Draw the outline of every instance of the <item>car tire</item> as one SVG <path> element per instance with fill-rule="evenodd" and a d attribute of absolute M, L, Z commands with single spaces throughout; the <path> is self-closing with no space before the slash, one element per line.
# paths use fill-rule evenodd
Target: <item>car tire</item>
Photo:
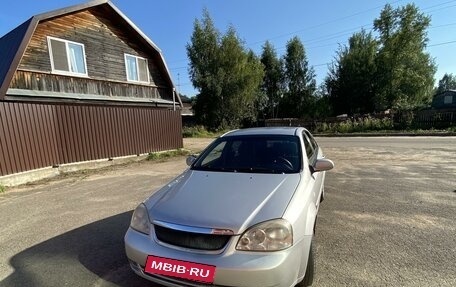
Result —
<path fill-rule="evenodd" d="M 315 261 L 314 252 L 315 254 L 314 245 L 312 241 L 310 248 L 306 271 L 304 278 L 300 283 L 295 286 L 298 287 L 304 287 L 311 286 L 313 283 L 314 274 L 315 270 Z"/>

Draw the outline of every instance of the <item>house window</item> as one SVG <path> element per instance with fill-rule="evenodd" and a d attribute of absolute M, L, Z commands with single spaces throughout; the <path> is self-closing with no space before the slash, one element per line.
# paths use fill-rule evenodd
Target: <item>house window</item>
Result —
<path fill-rule="evenodd" d="M 149 77 L 148 64 L 147 59 L 140 57 L 127 54 L 125 54 L 125 60 L 127 79 L 128 81 L 149 83 Z"/>
<path fill-rule="evenodd" d="M 59 39 L 51 37 L 48 37 L 48 43 L 51 62 L 52 71 L 58 73 L 87 76 L 87 69 L 86 62 L 84 45 L 80 43 Z"/>
<path fill-rule="evenodd" d="M 447 95 L 449 96 L 444 96 L 444 104 L 452 104 L 453 100 L 453 95 Z"/>

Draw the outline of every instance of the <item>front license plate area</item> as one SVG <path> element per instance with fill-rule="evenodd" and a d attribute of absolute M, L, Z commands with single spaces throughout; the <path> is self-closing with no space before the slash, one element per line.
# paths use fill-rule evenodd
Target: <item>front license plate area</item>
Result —
<path fill-rule="evenodd" d="M 216 268 L 215 266 L 191 262 L 178 260 L 150 255 L 147 258 L 145 269 L 146 273 L 169 276 L 194 281 L 210 284 L 212 284 L 214 280 Z"/>

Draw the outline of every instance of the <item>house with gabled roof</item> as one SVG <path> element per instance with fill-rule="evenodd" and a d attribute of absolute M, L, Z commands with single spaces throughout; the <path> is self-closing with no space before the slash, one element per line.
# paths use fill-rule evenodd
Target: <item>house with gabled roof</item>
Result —
<path fill-rule="evenodd" d="M 182 147 L 180 110 L 183 105 L 176 91 L 161 50 L 125 15 L 112 2 L 105 0 L 95 0 L 86 3 L 52 11 L 34 16 L 0 38 L 0 176 L 46 167 L 56 167 L 68 163 L 112 158 L 178 148 Z"/>
<path fill-rule="evenodd" d="M 435 109 L 455 109 L 456 107 L 456 90 L 447 90 L 442 92 L 435 95 L 434 95 L 431 107 Z"/>

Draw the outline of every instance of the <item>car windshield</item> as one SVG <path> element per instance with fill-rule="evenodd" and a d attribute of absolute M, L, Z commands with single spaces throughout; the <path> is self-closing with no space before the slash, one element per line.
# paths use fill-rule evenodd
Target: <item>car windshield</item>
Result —
<path fill-rule="evenodd" d="M 288 136 L 270 135 L 268 136 L 231 136 L 219 138 L 207 148 L 194 164 L 191 169 L 195 170 L 254 173 L 296 173 L 300 171 L 301 167 L 301 151 L 298 137 L 294 136 Z"/>

